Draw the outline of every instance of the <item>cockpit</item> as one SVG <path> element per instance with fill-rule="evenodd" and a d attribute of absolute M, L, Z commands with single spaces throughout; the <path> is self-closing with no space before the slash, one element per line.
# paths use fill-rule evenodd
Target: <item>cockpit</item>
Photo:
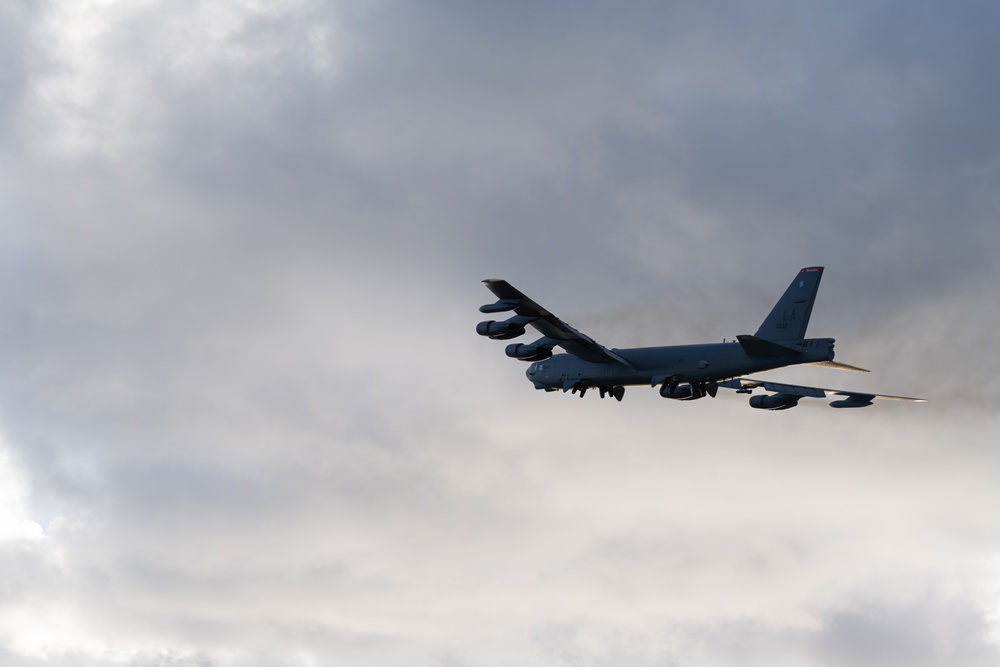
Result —
<path fill-rule="evenodd" d="M 540 383 L 545 381 L 547 373 L 545 373 L 549 365 L 544 362 L 535 362 L 529 366 L 525 373 L 526 377 L 538 387 Z"/>

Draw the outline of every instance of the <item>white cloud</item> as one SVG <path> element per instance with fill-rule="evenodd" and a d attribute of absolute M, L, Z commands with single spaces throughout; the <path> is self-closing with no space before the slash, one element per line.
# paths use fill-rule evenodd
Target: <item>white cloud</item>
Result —
<path fill-rule="evenodd" d="M 28 492 L 26 479 L 23 472 L 12 462 L 10 453 L 6 444 L 0 442 L 0 542 L 16 542 L 24 540 L 33 540 L 42 537 L 42 528 L 38 523 L 28 518 L 25 503 Z"/>
<path fill-rule="evenodd" d="M 23 114 L 31 119 L 35 140 L 30 149 L 56 157 L 79 159 L 92 155 L 140 162 L 162 139 L 162 127 L 178 92 L 188 87 L 237 80 L 237 86 L 217 93 L 248 101 L 240 86 L 253 87 L 290 70 L 329 80 L 337 78 L 344 55 L 350 48 L 350 39 L 333 15 L 309 0 L 162 3 L 154 1 L 91 0 L 86 2 L 49 2 L 32 35 L 46 65 L 35 80 Z M 256 81 L 243 77 L 256 71 Z"/>

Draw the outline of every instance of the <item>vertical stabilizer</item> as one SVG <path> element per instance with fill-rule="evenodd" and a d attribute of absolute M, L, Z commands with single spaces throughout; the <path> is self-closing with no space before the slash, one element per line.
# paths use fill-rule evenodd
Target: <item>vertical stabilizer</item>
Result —
<path fill-rule="evenodd" d="M 764 321 L 756 333 L 757 337 L 773 341 L 798 340 L 804 338 L 807 327 L 823 271 L 823 267 L 808 267 L 801 270 Z"/>

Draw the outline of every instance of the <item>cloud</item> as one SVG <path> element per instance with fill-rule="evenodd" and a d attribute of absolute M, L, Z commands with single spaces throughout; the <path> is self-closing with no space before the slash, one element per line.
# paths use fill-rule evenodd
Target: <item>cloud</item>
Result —
<path fill-rule="evenodd" d="M 297 1 L 282 3 L 92 3 L 9 7 L 0 121 L 3 234 L 0 240 L 0 420 L 6 435 L 0 554 L 9 575 L 0 597 L 0 655 L 11 664 L 245 665 L 250 664 L 732 664 L 983 664 L 995 660 L 994 411 L 997 365 L 985 352 L 992 344 L 997 152 L 990 128 L 997 107 L 990 8 L 867 7 L 636 5 L 630 8 L 376 3 L 346 5 Z M 788 380 L 931 397 L 932 403 L 835 412 L 815 403 L 775 415 L 747 409 L 741 396 L 675 405 L 635 386 L 622 403 L 533 392 L 518 365 L 473 332 L 487 277 L 506 278 L 609 347 L 714 340 L 754 330 L 796 270 L 811 263 L 828 266 L 811 329 L 837 338 L 839 359 L 875 369 L 865 377 L 788 368 Z"/>

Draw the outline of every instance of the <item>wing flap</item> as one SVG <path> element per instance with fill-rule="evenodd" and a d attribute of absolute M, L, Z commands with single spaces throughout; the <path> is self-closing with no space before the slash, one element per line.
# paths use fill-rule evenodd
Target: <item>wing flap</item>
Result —
<path fill-rule="evenodd" d="M 785 345 L 781 343 L 750 335 L 738 335 L 737 339 L 747 355 L 755 357 L 785 357 L 791 355 L 801 355 L 802 351 Z"/>

